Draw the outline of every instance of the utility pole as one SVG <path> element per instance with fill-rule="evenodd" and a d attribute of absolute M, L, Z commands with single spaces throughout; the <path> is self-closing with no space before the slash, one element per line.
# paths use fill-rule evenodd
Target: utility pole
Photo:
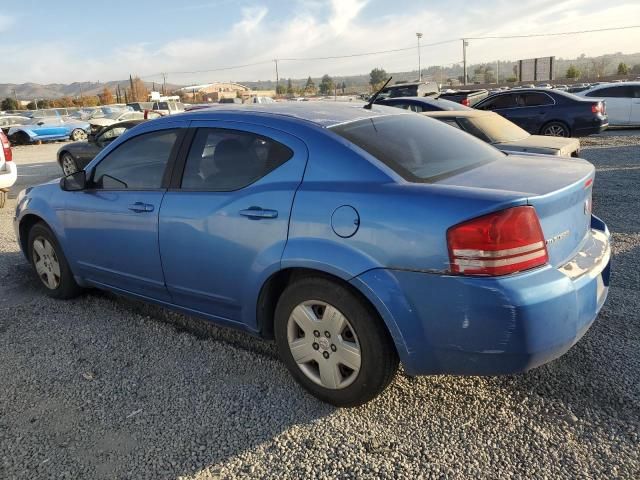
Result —
<path fill-rule="evenodd" d="M 416 34 L 418 45 L 418 78 L 419 76 L 418 81 L 422 82 L 421 62 L 421 50 L 420 39 L 422 38 L 423 34 L 418 32 Z"/>
<path fill-rule="evenodd" d="M 165 95 L 166 95 L 166 73 L 162 73 L 163 81 L 162 90 L 162 94 Z"/>
<path fill-rule="evenodd" d="M 14 96 L 17 106 L 18 109 L 20 109 L 20 105 L 16 91 L 15 87 L 13 90 Z"/>
<path fill-rule="evenodd" d="M 278 65 L 278 60 L 276 59 L 274 59 L 275 66 L 276 80 L 276 95 L 278 95 L 279 80 Z"/>
<path fill-rule="evenodd" d="M 463 77 L 464 75 L 463 84 L 466 85 L 467 83 L 467 68 L 466 49 L 468 45 L 469 45 L 467 40 L 466 39 L 462 39 L 463 45 Z"/>
<path fill-rule="evenodd" d="M 496 61 L 496 84 L 499 84 L 499 61 Z"/>

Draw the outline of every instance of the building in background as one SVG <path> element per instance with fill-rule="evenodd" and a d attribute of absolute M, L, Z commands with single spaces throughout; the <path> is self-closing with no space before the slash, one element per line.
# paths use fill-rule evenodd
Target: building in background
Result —
<path fill-rule="evenodd" d="M 178 90 L 184 93 L 185 100 L 192 100 L 197 96 L 197 101 L 212 102 L 218 102 L 223 99 L 232 98 L 240 98 L 244 102 L 250 102 L 252 97 L 267 97 L 272 98 L 276 96 L 275 90 L 252 90 L 248 87 L 237 83 L 229 82 L 216 82 L 207 84 L 188 86 Z"/>

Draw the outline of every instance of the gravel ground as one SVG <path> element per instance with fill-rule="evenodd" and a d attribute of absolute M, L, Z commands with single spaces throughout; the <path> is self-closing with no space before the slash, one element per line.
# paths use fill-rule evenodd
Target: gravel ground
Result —
<path fill-rule="evenodd" d="M 609 299 L 598 320 L 583 339 L 561 359 L 523 375 L 487 378 L 441 376 L 413 378 L 400 374 L 381 398 L 357 409 L 339 410 L 320 403 L 297 387 L 276 357 L 272 344 L 158 308 L 96 291 L 68 303 L 48 300 L 19 252 L 10 226 L 14 199 L 0 215 L 0 478 L 136 479 L 311 478 L 640 478 L 640 317 L 640 188 L 640 136 L 625 135 L 624 139 L 613 136 L 586 141 L 583 156 L 598 166 L 594 197 L 596 214 L 605 218 L 614 234 L 614 273 Z M 15 155 L 24 184 L 46 171 L 57 172 L 51 156 L 58 147 L 43 146 L 16 149 Z"/>

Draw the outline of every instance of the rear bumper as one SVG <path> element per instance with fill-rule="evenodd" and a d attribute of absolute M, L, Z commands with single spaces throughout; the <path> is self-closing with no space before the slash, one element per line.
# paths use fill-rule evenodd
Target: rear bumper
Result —
<path fill-rule="evenodd" d="M 605 301 L 608 291 L 610 267 L 609 234 L 604 223 L 594 217 L 592 235 L 583 248 L 571 262 L 559 269 L 550 266 L 511 276 L 488 278 L 477 278 L 393 270 L 372 270 L 351 281 L 364 292 L 378 308 L 391 332 L 406 371 L 412 375 L 435 374 L 484 375 L 508 374 L 526 371 L 548 362 L 562 355 L 581 338 L 592 324 Z"/>
<path fill-rule="evenodd" d="M 9 162 L 6 162 L 4 166 L 0 171 L 0 189 L 8 188 L 14 185 L 17 179 L 17 168 L 14 162 L 13 161 Z"/>
<path fill-rule="evenodd" d="M 606 130 L 609 126 L 608 120 L 604 120 L 602 121 L 594 121 L 594 123 L 590 125 L 581 125 L 580 128 L 574 128 L 573 135 L 577 137 L 600 133 Z"/>

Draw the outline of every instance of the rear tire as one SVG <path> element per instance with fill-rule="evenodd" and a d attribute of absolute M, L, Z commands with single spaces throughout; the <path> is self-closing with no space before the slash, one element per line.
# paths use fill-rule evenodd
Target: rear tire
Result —
<path fill-rule="evenodd" d="M 29 135 L 24 132 L 20 131 L 13 134 L 10 139 L 10 142 L 15 145 L 25 145 L 30 143 L 30 139 Z"/>
<path fill-rule="evenodd" d="M 550 136 L 565 137 L 570 137 L 571 133 L 567 125 L 561 122 L 552 122 L 545 124 L 541 130 L 542 135 Z"/>
<path fill-rule="evenodd" d="M 48 226 L 41 222 L 32 227 L 28 235 L 28 251 L 30 262 L 50 297 L 58 299 L 71 299 L 82 293 L 82 288 L 76 283 L 65 256 L 53 233 Z"/>
<path fill-rule="evenodd" d="M 292 283 L 285 289 L 277 304 L 274 323 L 274 332 L 280 356 L 294 378 L 308 391 L 321 400 L 339 407 L 351 407 L 363 404 L 380 394 L 394 378 L 399 362 L 393 342 L 383 322 L 372 308 L 350 289 L 334 281 L 320 277 L 306 277 Z"/>

